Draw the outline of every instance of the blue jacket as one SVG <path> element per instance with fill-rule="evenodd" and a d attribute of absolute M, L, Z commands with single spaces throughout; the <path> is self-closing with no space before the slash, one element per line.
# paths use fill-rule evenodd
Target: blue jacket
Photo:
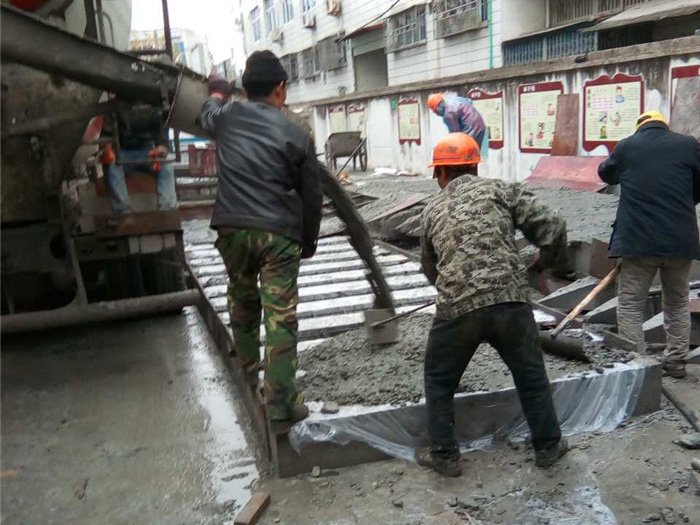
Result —
<path fill-rule="evenodd" d="M 700 146 L 695 138 L 671 132 L 664 123 L 652 122 L 643 126 L 633 135 L 619 142 L 609 158 L 600 165 L 598 171 L 600 177 L 605 183 L 621 185 L 621 195 L 608 254 L 612 257 L 674 257 L 700 260 L 700 243 L 695 205 L 700 201 Z"/>

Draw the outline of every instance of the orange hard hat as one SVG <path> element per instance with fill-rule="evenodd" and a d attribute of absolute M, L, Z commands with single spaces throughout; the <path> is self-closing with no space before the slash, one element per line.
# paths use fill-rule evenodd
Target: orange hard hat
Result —
<path fill-rule="evenodd" d="M 475 165 L 481 162 L 480 151 L 479 147 L 475 140 L 468 134 L 460 132 L 447 134 L 448 135 L 440 140 L 434 149 L 433 156 L 433 161 L 428 167 L 445 166 L 452 166 Z"/>
<path fill-rule="evenodd" d="M 431 111 L 435 112 L 440 104 L 440 103 L 444 102 L 444 99 L 441 93 L 433 93 L 428 99 L 427 104 Z"/>

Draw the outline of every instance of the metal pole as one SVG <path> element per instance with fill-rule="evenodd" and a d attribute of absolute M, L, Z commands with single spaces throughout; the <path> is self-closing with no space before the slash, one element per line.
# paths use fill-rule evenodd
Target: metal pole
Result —
<path fill-rule="evenodd" d="M 168 0 L 162 0 L 162 6 L 164 29 L 165 49 L 168 56 L 173 60 L 173 50 L 170 24 L 168 6 Z"/>

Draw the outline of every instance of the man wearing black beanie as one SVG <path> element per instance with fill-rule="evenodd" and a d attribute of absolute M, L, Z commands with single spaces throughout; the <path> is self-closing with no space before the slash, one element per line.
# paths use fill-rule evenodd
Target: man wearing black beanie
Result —
<path fill-rule="evenodd" d="M 268 418 L 280 431 L 309 414 L 302 395 L 297 389 L 295 379 L 297 360 L 296 350 L 298 326 L 296 315 L 298 296 L 297 280 L 301 258 L 310 258 L 315 252 L 321 217 L 322 195 L 314 144 L 311 137 L 282 115 L 287 93 L 287 74 L 277 57 L 271 51 L 257 51 L 248 58 L 242 82 L 248 100 L 226 102 L 227 81 L 217 78 L 210 79 L 210 98 L 203 104 L 199 123 L 216 139 L 219 183 L 211 224 L 218 233 L 216 244 L 226 265 L 229 277 L 228 302 L 236 354 L 248 376 L 256 381 L 260 363 L 260 321 L 263 310 L 265 327 L 264 389 Z"/>

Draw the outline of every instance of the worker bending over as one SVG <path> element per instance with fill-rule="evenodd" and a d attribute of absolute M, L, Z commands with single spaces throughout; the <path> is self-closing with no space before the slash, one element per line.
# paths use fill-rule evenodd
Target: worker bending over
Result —
<path fill-rule="evenodd" d="M 284 427 L 307 416 L 308 410 L 296 385 L 298 323 L 296 315 L 298 300 L 297 280 L 301 258 L 311 257 L 315 252 L 321 217 L 322 195 L 315 150 L 311 137 L 281 114 L 287 94 L 287 75 L 277 57 L 269 51 L 258 51 L 248 58 L 242 80 L 248 100 L 224 104 L 226 80 L 210 79 L 211 96 L 203 105 L 200 116 L 201 125 L 214 136 L 217 146 L 219 184 L 211 225 L 218 233 L 216 244 L 226 265 L 229 277 L 228 301 L 236 354 L 250 377 L 256 379 L 260 361 L 260 310 L 264 310 L 265 337 L 264 388 L 268 419 Z"/>
<path fill-rule="evenodd" d="M 442 191 L 427 206 L 422 215 L 422 268 L 427 277 L 437 288 L 436 315 L 429 336 L 424 367 L 424 373 L 431 445 L 429 449 L 419 449 L 416 454 L 418 462 L 448 476 L 460 476 L 459 449 L 454 433 L 454 393 L 465 370 L 480 343 L 487 342 L 496 349 L 512 373 L 524 413 L 530 428 L 538 467 L 549 467 L 568 451 L 566 441 L 562 439 L 538 338 L 538 328 L 531 308 L 527 303 L 527 282 L 526 271 L 515 241 L 516 228 L 520 230 L 529 241 L 540 247 L 542 264 L 560 274 L 569 274 L 565 221 L 557 214 L 543 206 L 524 185 L 478 177 L 479 149 L 474 139 L 463 133 L 451 133 L 435 146 L 433 158 L 434 175 Z"/>
<path fill-rule="evenodd" d="M 663 114 L 657 111 L 649 111 L 638 117 L 636 133 L 619 142 L 608 159 L 599 166 L 598 174 L 605 183 L 621 186 L 621 196 L 609 249 L 610 257 L 622 258 L 618 297 L 617 320 L 620 334 L 635 343 L 641 352 L 644 348 L 643 322 L 649 290 L 658 270 L 661 278 L 666 346 L 663 359 L 663 368 L 671 377 L 681 378 L 686 376 L 685 363 L 688 355 L 691 325 L 689 307 L 689 283 L 692 261 L 700 258 L 700 244 L 695 206 L 700 200 L 700 147 L 693 137 L 677 134 L 670 131 Z"/>
<path fill-rule="evenodd" d="M 437 115 L 443 117 L 444 122 L 450 133 L 462 132 L 467 134 L 473 138 L 479 146 L 482 158 L 487 158 L 489 143 L 488 129 L 481 115 L 474 106 L 471 99 L 464 97 L 455 97 L 445 102 L 443 95 L 439 93 L 434 93 L 428 99 L 428 107 Z"/>

